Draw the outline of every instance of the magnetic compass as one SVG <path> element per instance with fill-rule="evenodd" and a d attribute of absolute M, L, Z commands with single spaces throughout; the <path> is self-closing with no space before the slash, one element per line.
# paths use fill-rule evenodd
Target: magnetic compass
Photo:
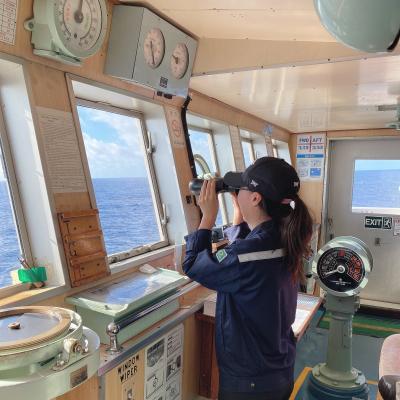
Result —
<path fill-rule="evenodd" d="M 366 285 L 368 281 L 368 274 L 372 269 L 373 263 L 371 254 L 365 243 L 356 238 L 348 236 L 344 236 L 333 239 L 320 249 L 314 261 L 312 266 L 314 277 L 319 280 L 320 285 L 323 289 L 332 294 L 338 296 L 351 296 L 360 292 Z"/>

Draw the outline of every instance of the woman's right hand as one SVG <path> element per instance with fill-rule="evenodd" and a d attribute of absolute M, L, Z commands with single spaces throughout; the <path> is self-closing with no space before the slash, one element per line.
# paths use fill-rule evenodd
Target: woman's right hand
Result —
<path fill-rule="evenodd" d="M 232 220 L 233 225 L 238 225 L 244 221 L 242 213 L 238 202 L 237 195 L 236 193 L 231 193 L 232 202 L 233 206 L 234 215 L 233 216 L 233 222 Z"/>

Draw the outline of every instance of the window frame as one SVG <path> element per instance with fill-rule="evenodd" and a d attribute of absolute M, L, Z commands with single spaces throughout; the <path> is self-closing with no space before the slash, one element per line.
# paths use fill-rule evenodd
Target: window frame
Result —
<path fill-rule="evenodd" d="M 138 111 L 110 105 L 106 103 L 93 101 L 75 97 L 77 107 L 84 107 L 126 116 L 138 119 L 139 121 L 142 134 L 139 135 L 144 151 L 144 157 L 145 165 L 149 180 L 151 194 L 155 211 L 157 226 L 162 237 L 160 241 L 150 244 L 146 244 L 119 252 L 111 254 L 107 254 L 108 261 L 112 270 L 113 264 L 128 260 L 136 256 L 169 246 L 169 240 L 166 226 L 168 222 L 166 207 L 161 198 L 154 166 L 152 156 L 155 151 L 151 142 L 151 135 L 146 126 L 144 114 Z M 83 137 L 82 130 L 80 129 L 80 134 L 82 141 L 84 155 L 83 159 L 87 167 L 87 172 L 89 177 L 88 184 L 90 199 L 93 207 L 98 208 L 92 179 L 90 172 L 90 168 L 86 153 L 86 149 Z M 80 128 L 80 122 L 78 109 L 76 108 L 78 122 Z"/>
<path fill-rule="evenodd" d="M 17 181 L 12 153 L 2 108 L 0 106 L 0 150 L 2 154 L 2 165 L 7 184 L 7 188 L 10 196 L 10 203 L 12 210 L 16 231 L 19 241 L 20 252 L 30 265 L 33 265 L 33 260 L 29 237 L 27 228 Z M 18 283 L 7 286 L 0 287 L 0 298 L 9 296 L 27 289 L 29 285 L 27 284 Z M 17 260 L 15 260 L 17 266 Z"/>
<path fill-rule="evenodd" d="M 254 148 L 254 144 L 252 140 L 248 138 L 242 137 L 241 135 L 241 140 L 242 144 L 245 143 L 249 143 L 250 145 L 250 159 L 252 163 L 254 163 L 256 159 L 256 156 Z"/>
<path fill-rule="evenodd" d="M 208 135 L 208 143 L 211 157 L 217 172 L 220 173 L 220 169 L 217 157 L 217 154 L 215 146 L 215 142 L 212 129 L 209 129 L 190 124 L 188 125 L 189 141 L 190 139 L 190 131 L 198 132 L 203 133 Z M 223 196 L 219 196 L 221 213 L 222 213 L 222 220 L 224 224 L 227 224 L 229 220 L 226 205 L 225 200 Z"/>

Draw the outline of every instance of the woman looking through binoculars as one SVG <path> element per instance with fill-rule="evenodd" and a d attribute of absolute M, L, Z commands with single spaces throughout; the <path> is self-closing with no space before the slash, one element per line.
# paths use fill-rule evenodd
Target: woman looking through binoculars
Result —
<path fill-rule="evenodd" d="M 198 230 L 186 237 L 186 252 L 183 268 L 187 275 L 204 286 L 218 292 L 216 314 L 216 350 L 220 377 L 219 400 L 281 400 L 288 399 L 293 388 L 295 352 L 295 340 L 291 326 L 295 319 L 298 287 L 303 278 L 302 258 L 307 252 L 312 233 L 312 220 L 307 208 L 298 195 L 300 181 L 294 168 L 283 160 L 270 157 L 262 157 L 242 173 L 229 172 L 223 179 L 225 185 L 236 190 L 237 194 L 232 194 L 234 210 L 233 225 L 225 231 L 231 244 L 214 255 L 211 250 L 211 233 L 218 211 L 218 204 L 215 180 L 204 181 L 197 201 L 203 214 Z"/>

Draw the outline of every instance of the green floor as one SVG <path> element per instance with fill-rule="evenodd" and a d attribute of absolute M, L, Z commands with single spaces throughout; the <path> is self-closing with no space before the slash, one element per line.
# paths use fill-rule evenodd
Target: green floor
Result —
<path fill-rule="evenodd" d="M 383 317 L 379 317 L 372 315 L 359 312 L 354 316 L 353 322 L 353 333 L 355 334 L 371 336 L 376 337 L 385 338 L 390 335 L 400 333 L 400 320 L 398 319 Z M 318 327 L 328 329 L 329 327 L 330 316 L 329 313 L 325 313 L 319 321 Z"/>

